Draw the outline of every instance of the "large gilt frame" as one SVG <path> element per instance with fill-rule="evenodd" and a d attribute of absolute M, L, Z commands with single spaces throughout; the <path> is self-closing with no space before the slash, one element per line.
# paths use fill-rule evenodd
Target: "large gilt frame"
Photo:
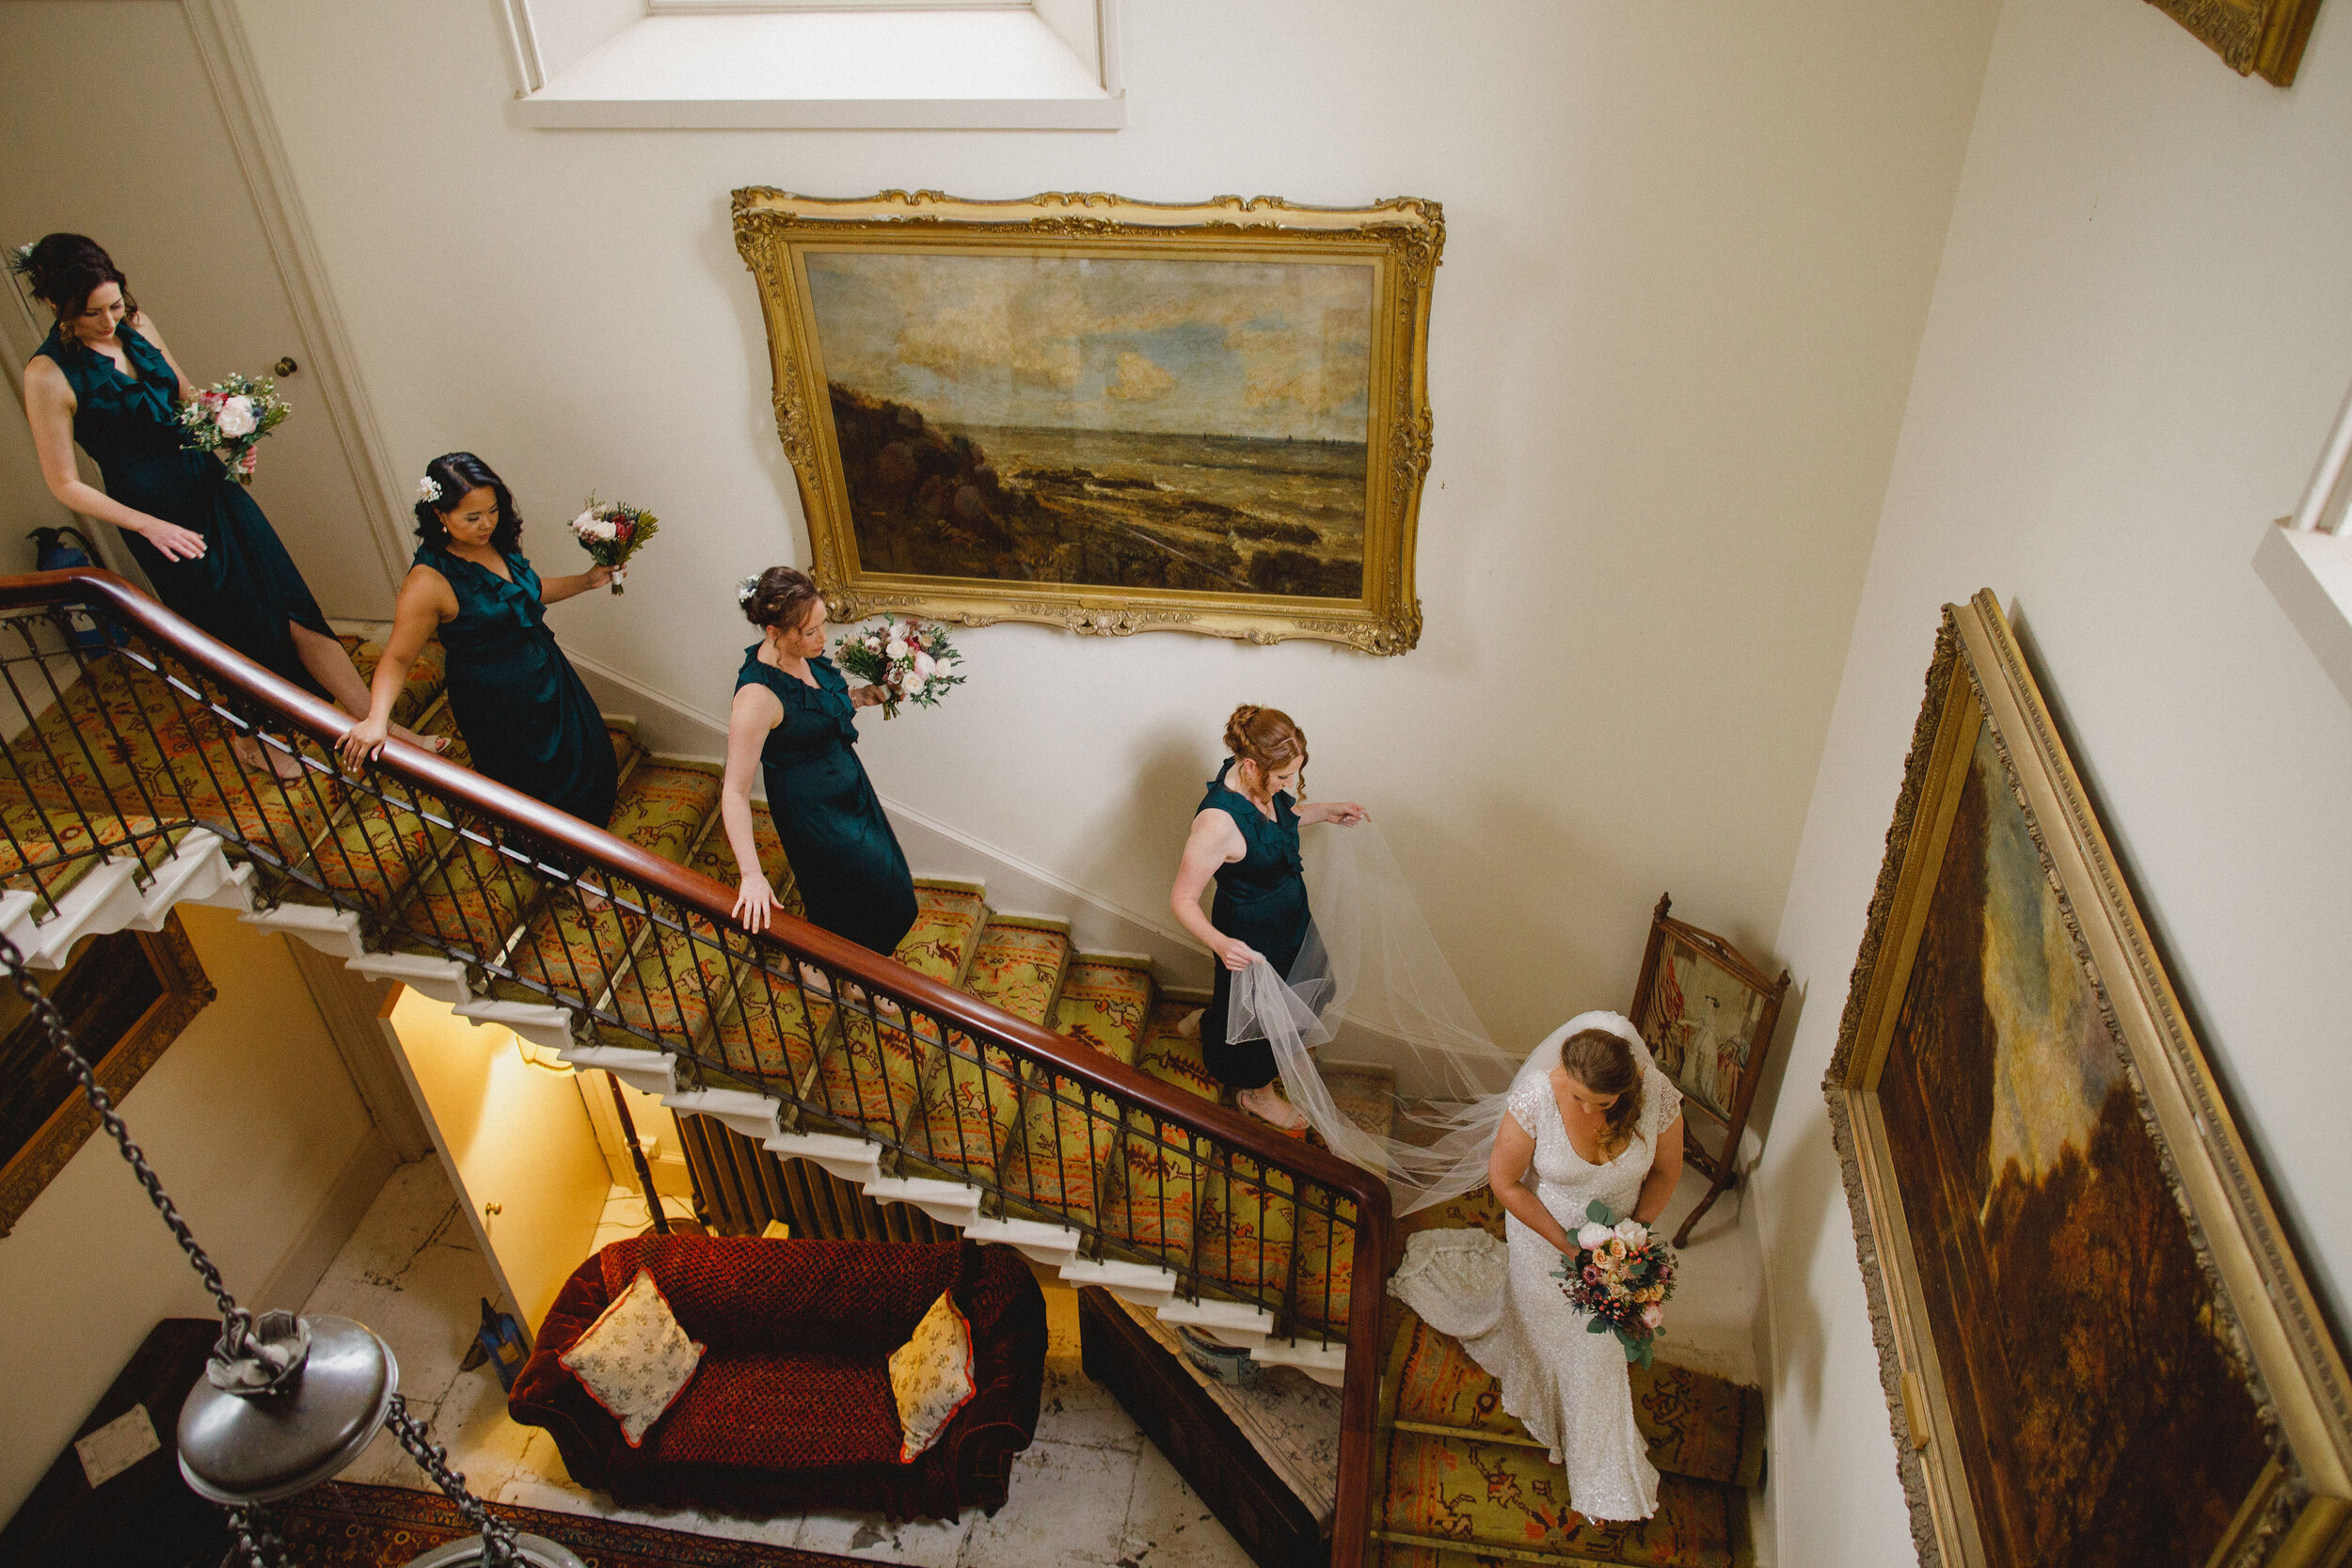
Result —
<path fill-rule="evenodd" d="M 973 626 L 1024 620 L 1101 636 L 1175 629 L 1265 643 L 1299 637 L 1341 642 L 1373 654 L 1401 654 L 1415 646 L 1422 627 L 1413 572 L 1419 499 L 1432 447 L 1425 363 L 1431 287 L 1444 240 L 1438 204 L 1406 198 L 1350 211 L 1229 197 L 1191 205 L 1156 205 L 1103 194 L 1049 193 L 1013 201 L 962 201 L 935 191 L 886 191 L 867 199 L 830 200 L 749 187 L 733 193 L 733 220 L 739 249 L 757 281 L 771 355 L 776 430 L 796 475 L 815 556 L 813 573 L 838 620 L 901 611 Z M 809 251 L 822 248 L 1274 261 L 1358 260 L 1375 265 L 1363 585 L 1359 600 L 1292 597 L 1274 594 L 1088 586 L 884 574 L 860 564 L 803 261 Z"/>
<path fill-rule="evenodd" d="M 1923 1568 L 1975 1568 L 1986 1559 L 1924 1301 L 1914 1241 L 1899 1194 L 1878 1091 L 1979 731 L 1988 728 L 2059 905 L 2094 1003 L 2127 1051 L 2126 1068 L 2162 1165 L 2249 1370 L 2261 1409 L 2277 1435 L 2272 1457 L 2208 1561 L 2285 1568 L 2341 1563 L 2352 1550 L 2352 1399 L 2343 1357 L 2125 880 L 2088 794 L 1997 602 L 1988 589 L 1964 605 L 1947 606 L 1825 1089 L 1851 1209 L 1915 1544 Z"/>
<path fill-rule="evenodd" d="M 66 974 L 82 971 L 87 981 L 103 987 L 134 973 L 126 965 L 147 969 L 159 994 L 115 1039 L 83 1038 L 83 1051 L 93 1058 L 97 1082 L 118 1103 L 217 993 L 176 914 L 171 914 L 155 932 L 119 932 L 87 942 L 69 961 Z M 67 1094 L 20 1148 L 0 1152 L 0 1238 L 5 1238 L 43 1190 L 55 1179 L 100 1125 L 98 1115 L 79 1091 Z"/>

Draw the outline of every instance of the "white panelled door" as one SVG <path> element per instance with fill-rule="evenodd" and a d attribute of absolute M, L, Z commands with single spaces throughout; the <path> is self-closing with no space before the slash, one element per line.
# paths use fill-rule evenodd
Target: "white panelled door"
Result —
<path fill-rule="evenodd" d="M 362 499 L 365 465 L 354 462 L 318 390 L 313 344 L 307 343 L 187 15 L 179 0 L 12 0 L 0 7 L 0 109 L 8 126 L 8 151 L 0 172 L 0 243 L 11 248 L 56 230 L 87 233 L 108 249 L 191 377 L 208 384 L 235 370 L 258 376 L 291 359 L 279 384 L 294 413 L 263 445 L 253 491 L 328 617 L 388 620 L 395 580 Z M 17 362 L 36 342 L 13 304 L 8 336 Z M 36 306 L 34 325 L 45 331 L 50 315 Z"/>

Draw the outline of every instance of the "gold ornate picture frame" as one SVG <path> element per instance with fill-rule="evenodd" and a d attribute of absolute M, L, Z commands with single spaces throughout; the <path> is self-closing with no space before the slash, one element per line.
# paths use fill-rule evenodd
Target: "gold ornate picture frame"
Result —
<path fill-rule="evenodd" d="M 2209 47 L 2241 75 L 2257 74 L 2281 87 L 2292 86 L 2321 0 L 2149 0 Z"/>
<path fill-rule="evenodd" d="M 775 420 L 809 523 L 816 578 L 838 620 L 898 611 L 975 626 L 1013 619 L 1103 635 L 1174 629 L 1262 642 L 1310 637 L 1384 655 L 1409 651 L 1422 631 L 1413 568 L 1419 499 L 1431 448 L 1425 358 L 1431 290 L 1444 238 L 1438 204 L 1405 198 L 1353 210 L 1303 207 L 1266 198 L 1163 206 L 1104 195 L 1052 194 L 996 203 L 892 190 L 864 200 L 825 200 L 756 187 L 734 192 L 734 233 L 759 290 L 772 363 Z"/>
<path fill-rule="evenodd" d="M 98 1084 L 119 1103 L 216 993 L 175 913 L 155 932 L 120 931 L 86 939 L 42 990 L 72 1027 L 85 1053 L 94 1061 Z M 97 1128 L 100 1122 L 30 1009 L 11 990 L 0 994 L 0 1072 L 8 1090 L 0 1099 L 0 1236 L 4 1238 Z"/>
<path fill-rule="evenodd" d="M 2057 725 L 1990 591 L 1946 611 L 1826 1088 L 1918 1554 L 1925 1568 L 2006 1568 L 2050 1562 L 2291 1568 L 2341 1562 L 2352 1545 L 2352 1410 L 2343 1356 L 2166 971 Z"/>

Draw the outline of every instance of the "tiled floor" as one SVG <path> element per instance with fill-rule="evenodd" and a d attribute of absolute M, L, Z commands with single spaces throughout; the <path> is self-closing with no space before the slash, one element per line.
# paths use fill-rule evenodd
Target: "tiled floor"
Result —
<path fill-rule="evenodd" d="M 571 1482 L 548 1436 L 511 1421 L 492 1372 L 457 1370 L 492 1282 L 437 1159 L 427 1158 L 397 1171 L 303 1309 L 349 1316 L 373 1327 L 393 1348 L 411 1411 L 428 1420 L 472 1489 L 493 1500 L 789 1545 L 921 1568 L 1250 1568 L 1247 1556 L 1108 1394 L 1080 1371 L 1074 1291 L 1047 1290 L 1050 1338 L 1037 1440 L 1017 1459 L 1008 1503 L 993 1519 L 973 1509 L 961 1521 L 894 1524 L 870 1516 L 811 1514 L 761 1521 L 622 1509 Z M 342 1480 L 422 1488 L 430 1483 L 387 1437 L 381 1436 Z M 597 1244 L 632 1232 L 644 1220 L 643 1199 L 617 1188 Z"/>

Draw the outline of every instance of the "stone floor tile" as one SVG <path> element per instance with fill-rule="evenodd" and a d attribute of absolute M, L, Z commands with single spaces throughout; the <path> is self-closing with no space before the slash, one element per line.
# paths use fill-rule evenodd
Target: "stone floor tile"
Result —
<path fill-rule="evenodd" d="M 1041 1441 L 1033 1444 L 1014 1461 L 1008 1502 L 993 1517 L 975 1517 L 957 1568 L 1105 1568 L 1122 1558 L 1121 1534 L 1139 1458 L 1135 1452 Z M 816 1549 L 803 1538 L 803 1547 Z"/>
<path fill-rule="evenodd" d="M 1252 1560 L 1180 1474 L 1155 1448 L 1147 1444 L 1142 1450 L 1120 1542 L 1121 1568 L 1252 1568 Z"/>
<path fill-rule="evenodd" d="M 849 1556 L 914 1568 L 955 1568 L 966 1548 L 968 1533 L 980 1516 L 977 1510 L 969 1510 L 963 1519 L 891 1522 L 875 1515 L 805 1514 L 791 1544 L 799 1550 Z M 1020 1560 L 1006 1559 L 1007 1565 Z"/>

